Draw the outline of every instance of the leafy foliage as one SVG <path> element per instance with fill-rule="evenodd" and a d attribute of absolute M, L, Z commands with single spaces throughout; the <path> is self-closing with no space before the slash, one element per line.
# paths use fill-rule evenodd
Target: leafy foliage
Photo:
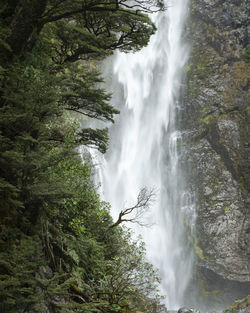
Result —
<path fill-rule="evenodd" d="M 83 161 L 78 152 L 79 145 L 92 146 L 105 153 L 108 143 L 107 129 L 94 129 L 87 127 L 89 119 L 113 122 L 115 115 L 119 113 L 109 102 L 111 95 L 102 88 L 103 80 L 98 71 L 91 66 L 93 62 L 104 58 L 118 48 L 125 52 L 136 51 L 146 45 L 156 28 L 144 13 L 163 9 L 159 1 L 135 1 L 135 7 L 130 1 L 36 0 L 12 1 L 0 0 L 0 15 L 0 200 L 0 312 L 69 312 L 160 312 L 159 297 L 155 291 L 158 278 L 151 265 L 145 261 L 144 249 L 142 245 L 133 241 L 128 233 L 119 227 L 111 227 L 113 222 L 109 212 L 109 204 L 101 201 L 92 180 L 92 164 L 86 155 Z M 75 114 L 83 116 L 81 127 Z"/>

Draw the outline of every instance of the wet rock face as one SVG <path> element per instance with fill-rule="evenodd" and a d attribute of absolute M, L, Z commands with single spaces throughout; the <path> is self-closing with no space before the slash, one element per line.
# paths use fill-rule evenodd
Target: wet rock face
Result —
<path fill-rule="evenodd" d="M 248 30 L 247 25 L 248 11 L 248 1 L 242 0 L 192 0 L 190 10 L 191 17 L 188 30 L 191 47 L 191 57 L 186 69 L 187 87 L 185 91 L 180 124 L 185 135 L 184 141 L 186 152 L 182 158 L 183 166 L 188 168 L 187 173 L 188 185 L 191 192 L 195 191 L 197 202 L 196 236 L 197 240 L 197 268 L 202 274 L 204 268 L 207 273 L 214 273 L 224 281 L 232 282 L 237 290 L 237 283 L 242 284 L 250 282 L 249 262 L 250 250 L 249 185 L 249 163 L 248 156 L 249 152 L 248 113 L 249 74 L 249 48 L 247 44 Z M 216 287 L 216 281 L 211 282 L 207 276 L 205 280 Z M 219 291 L 223 294 L 223 288 L 220 284 Z M 232 290 L 231 299 L 235 296 Z"/>
<path fill-rule="evenodd" d="M 249 296 L 244 299 L 236 301 L 231 305 L 229 309 L 224 310 L 223 313 L 249 313 L 250 311 L 250 296 Z"/>
<path fill-rule="evenodd" d="M 248 224 L 247 213 L 242 196 L 242 192 L 238 182 L 233 178 L 233 174 L 228 170 L 219 154 L 214 151 L 208 140 L 203 139 L 191 149 L 192 159 L 195 165 L 199 164 L 196 169 L 199 179 L 198 191 L 199 195 L 199 203 L 197 221 L 197 236 L 199 240 L 199 245 L 203 252 L 204 258 L 198 262 L 226 278 L 233 280 L 248 281 L 249 275 L 247 252 L 248 244 Z"/>
<path fill-rule="evenodd" d="M 199 313 L 199 311 L 192 308 L 183 307 L 179 309 L 177 313 Z"/>

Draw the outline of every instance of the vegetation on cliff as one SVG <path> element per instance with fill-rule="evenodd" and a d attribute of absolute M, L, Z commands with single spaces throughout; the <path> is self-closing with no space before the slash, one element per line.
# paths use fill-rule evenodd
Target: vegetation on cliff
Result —
<path fill-rule="evenodd" d="M 107 129 L 79 128 L 78 122 L 71 118 L 69 112 L 76 112 L 90 118 L 113 122 L 118 111 L 109 104 L 110 96 L 100 85 L 102 78 L 92 65 L 93 61 L 103 59 L 117 49 L 124 51 L 136 51 L 146 45 L 150 37 L 155 31 L 155 26 L 144 13 L 164 8 L 159 0 L 135 1 L 133 6 L 126 0 L 106 1 L 33 0 L 13 1 L 2 0 L 0 8 L 0 159 L 1 166 L 0 195 L 0 312 L 158 312 L 162 310 L 157 292 L 158 277 L 150 264 L 145 261 L 144 246 L 132 240 L 130 234 L 119 227 L 111 227 L 113 222 L 109 213 L 109 205 L 101 201 L 91 178 L 91 163 L 86 156 L 82 161 L 76 149 L 79 145 L 94 146 L 102 152 L 106 152 L 108 141 Z"/>
<path fill-rule="evenodd" d="M 246 297 L 249 289 L 249 269 L 248 265 L 249 245 L 248 207 L 249 203 L 249 144 L 247 139 L 249 114 L 248 102 L 249 86 L 249 52 L 247 22 L 248 16 L 247 1 L 243 0 L 239 2 L 231 1 L 209 1 L 191 0 L 190 5 L 190 16 L 188 28 L 189 39 L 192 46 L 189 61 L 186 68 L 187 80 L 181 125 L 185 136 L 185 151 L 183 159 L 187 168 L 188 186 L 191 194 L 195 191 L 197 202 L 196 236 L 197 240 L 195 250 L 197 256 L 196 263 L 196 277 L 194 274 L 194 284 L 197 288 L 200 295 L 200 306 L 204 311 L 210 309 L 219 309 L 230 305 L 234 300 Z"/>
<path fill-rule="evenodd" d="M 244 299 L 235 301 L 230 307 L 230 308 L 223 311 L 223 313 L 236 313 L 238 312 L 245 313 L 249 312 L 250 304 L 250 296 L 249 296 Z"/>

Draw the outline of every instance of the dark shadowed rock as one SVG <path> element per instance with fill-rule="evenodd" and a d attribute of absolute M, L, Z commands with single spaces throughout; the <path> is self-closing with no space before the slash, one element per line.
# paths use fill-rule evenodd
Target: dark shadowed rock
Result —
<path fill-rule="evenodd" d="M 193 313 L 190 309 L 186 307 L 183 307 L 179 309 L 178 312 L 179 313 Z"/>

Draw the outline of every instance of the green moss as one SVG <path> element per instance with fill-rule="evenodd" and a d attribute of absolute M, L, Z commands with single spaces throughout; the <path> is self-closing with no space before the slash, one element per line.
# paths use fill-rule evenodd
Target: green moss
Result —
<path fill-rule="evenodd" d="M 195 253 L 195 255 L 197 255 L 200 260 L 204 260 L 205 259 L 203 251 L 198 245 L 198 240 L 194 233 L 193 233 L 188 219 L 184 217 L 183 219 L 183 223 L 185 228 L 186 236 L 187 239 L 193 249 Z"/>
<path fill-rule="evenodd" d="M 203 114 L 207 113 L 209 110 L 209 108 L 210 107 L 206 106 L 200 109 L 200 113 Z"/>
<path fill-rule="evenodd" d="M 196 255 L 200 258 L 198 259 L 204 260 L 205 259 L 203 251 L 197 244 L 196 242 L 194 248 Z"/>
<path fill-rule="evenodd" d="M 204 83 L 204 81 L 209 75 L 211 71 L 211 69 L 208 65 L 209 58 L 209 54 L 205 51 L 198 51 L 194 52 L 189 62 L 186 66 L 184 70 L 184 71 L 187 75 L 188 87 L 188 93 L 192 98 L 196 98 L 197 97 L 199 93 L 201 79 Z"/>
<path fill-rule="evenodd" d="M 248 45 L 245 51 L 242 55 L 242 59 L 247 63 L 250 63 L 250 45 Z"/>
<path fill-rule="evenodd" d="M 223 313 L 235 313 L 242 309 L 244 309 L 250 307 L 250 294 L 248 297 L 242 300 L 235 301 L 228 310 L 223 311 Z"/>
<path fill-rule="evenodd" d="M 214 119 L 215 118 L 211 115 L 208 115 L 200 119 L 200 122 L 207 125 L 211 125 L 213 123 Z"/>

